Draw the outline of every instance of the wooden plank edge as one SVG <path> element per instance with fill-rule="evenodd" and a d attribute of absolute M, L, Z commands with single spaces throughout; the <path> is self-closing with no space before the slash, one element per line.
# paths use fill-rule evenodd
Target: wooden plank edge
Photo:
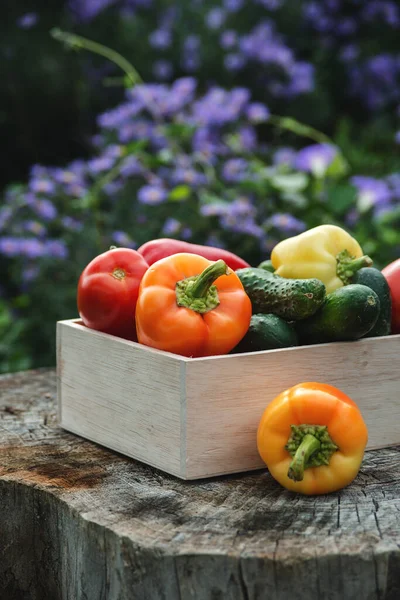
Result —
<path fill-rule="evenodd" d="M 246 352 L 234 354 L 225 354 L 191 358 L 182 356 L 177 354 L 156 349 L 145 345 L 91 329 L 85 327 L 80 318 L 65 320 L 56 322 L 58 323 L 85 331 L 92 335 L 103 336 L 108 336 L 128 345 L 136 347 L 146 352 L 162 354 L 181 361 L 193 363 L 204 361 L 227 360 L 244 356 L 248 356 L 267 355 L 273 353 L 295 353 L 307 348 L 317 348 L 322 349 L 336 345 L 343 345 L 343 348 L 349 344 L 365 345 L 366 346 L 376 343 L 381 344 L 396 340 L 400 342 L 400 334 L 393 334 L 386 336 L 366 337 L 355 340 L 342 341 L 303 345 L 291 347 L 251 352 Z"/>

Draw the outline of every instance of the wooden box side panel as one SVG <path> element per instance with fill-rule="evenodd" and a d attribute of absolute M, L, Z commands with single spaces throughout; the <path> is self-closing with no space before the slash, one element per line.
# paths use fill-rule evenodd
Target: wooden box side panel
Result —
<path fill-rule="evenodd" d="M 145 351 L 139 346 L 115 337 L 92 331 L 73 321 L 66 321 L 57 323 L 58 351 L 58 398 L 60 423 L 63 428 L 107 447 L 181 477 L 181 439 L 182 363 L 179 359 L 160 353 Z"/>
<path fill-rule="evenodd" d="M 232 356 L 195 360 L 187 364 L 187 421 L 186 425 L 187 477 L 194 478 L 255 469 L 265 466 L 258 455 L 256 444 L 256 433 L 259 421 L 267 404 L 282 391 L 301 382 L 312 381 L 328 383 L 337 387 L 347 394 L 359 405 L 369 431 L 368 450 L 400 443 L 400 335 L 386 337 L 365 339 L 354 342 L 338 343 Z"/>

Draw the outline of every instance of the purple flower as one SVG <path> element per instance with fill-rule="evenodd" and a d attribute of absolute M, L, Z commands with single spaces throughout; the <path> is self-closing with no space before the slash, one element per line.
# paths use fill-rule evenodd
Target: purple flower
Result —
<path fill-rule="evenodd" d="M 304 62 L 297 62 L 292 65 L 289 71 L 291 79 L 285 90 L 285 93 L 290 96 L 295 96 L 313 91 L 314 87 L 314 65 Z"/>
<path fill-rule="evenodd" d="M 168 218 L 164 223 L 163 227 L 162 228 L 162 234 L 166 236 L 176 235 L 179 231 L 181 227 L 181 224 L 177 219 L 173 218 Z"/>
<path fill-rule="evenodd" d="M 208 180 L 207 176 L 203 173 L 199 172 L 192 168 L 188 167 L 177 167 L 172 173 L 171 180 L 174 185 L 183 184 L 187 184 L 193 187 L 195 187 L 207 184 Z"/>
<path fill-rule="evenodd" d="M 173 66 L 171 62 L 163 59 L 159 59 L 153 63 L 153 73 L 157 80 L 166 80 L 170 79 L 173 73 Z"/>
<path fill-rule="evenodd" d="M 217 248 L 225 248 L 226 244 L 222 241 L 217 233 L 211 233 L 208 237 L 205 242 L 206 245 L 209 246 Z"/>
<path fill-rule="evenodd" d="M 353 19 L 349 17 L 346 17 L 342 19 L 337 23 L 336 28 L 338 33 L 344 36 L 349 36 L 353 34 L 357 31 L 357 22 Z"/>
<path fill-rule="evenodd" d="M 37 199 L 32 205 L 34 212 L 45 220 L 50 221 L 55 219 L 57 215 L 57 210 L 54 204 L 48 200 L 44 199 Z"/>
<path fill-rule="evenodd" d="M 302 221 L 289 214 L 281 213 L 276 213 L 266 221 L 266 225 L 271 226 L 285 233 L 292 234 L 300 233 L 306 230 L 307 227 L 305 223 Z"/>
<path fill-rule="evenodd" d="M 267 121 L 270 115 L 268 108 L 264 104 L 260 103 L 251 103 L 247 108 L 246 114 L 248 119 L 253 123 L 259 123 Z"/>
<path fill-rule="evenodd" d="M 394 139 L 396 144 L 400 144 L 400 130 L 396 132 Z"/>
<path fill-rule="evenodd" d="M 356 208 L 351 208 L 345 217 L 345 222 L 347 226 L 351 228 L 355 226 L 360 216 Z"/>
<path fill-rule="evenodd" d="M 123 150 L 122 146 L 118 144 L 109 144 L 105 149 L 103 155 L 104 157 L 115 159 L 121 157 Z"/>
<path fill-rule="evenodd" d="M 239 138 L 239 142 L 242 150 L 249 152 L 255 151 L 257 147 L 257 136 L 254 127 L 251 125 L 245 125 L 240 128 L 238 132 Z"/>
<path fill-rule="evenodd" d="M 389 185 L 391 192 L 393 196 L 396 200 L 400 200 L 400 172 L 396 172 L 398 173 L 393 173 L 389 175 L 386 177 L 386 181 Z"/>
<path fill-rule="evenodd" d="M 140 203 L 150 205 L 156 205 L 161 204 L 165 200 L 167 196 L 167 192 L 163 188 L 158 185 L 145 185 L 138 190 L 138 199 Z"/>
<path fill-rule="evenodd" d="M 196 52 L 200 48 L 201 42 L 200 37 L 197 35 L 193 34 L 189 34 L 185 39 L 183 44 L 185 52 Z"/>
<path fill-rule="evenodd" d="M 289 147 L 282 147 L 275 152 L 273 156 L 273 163 L 276 165 L 280 165 L 293 166 L 296 158 L 296 151 Z"/>
<path fill-rule="evenodd" d="M 115 159 L 113 157 L 104 155 L 99 157 L 89 160 L 87 164 L 89 173 L 96 174 L 101 173 L 109 170 L 113 167 L 115 163 Z"/>
<path fill-rule="evenodd" d="M 68 4 L 69 8 L 74 15 L 77 20 L 83 22 L 88 22 L 94 19 L 97 15 L 103 11 L 111 5 L 114 4 L 115 0 L 69 0 Z"/>
<path fill-rule="evenodd" d="M 60 240 L 47 240 L 45 243 L 45 250 L 48 256 L 52 258 L 65 259 L 67 258 L 69 253 L 67 248 L 65 242 Z"/>
<path fill-rule="evenodd" d="M 133 100 L 130 101 L 100 115 L 97 120 L 98 125 L 102 128 L 107 129 L 117 129 L 134 117 L 144 108 L 144 103 Z"/>
<path fill-rule="evenodd" d="M 231 158 L 223 165 L 222 174 L 223 179 L 228 182 L 237 182 L 241 181 L 245 178 L 247 173 L 248 165 L 247 161 L 241 158 Z"/>
<path fill-rule="evenodd" d="M 132 155 L 128 155 L 124 160 L 120 167 L 120 174 L 124 177 L 129 178 L 127 177 L 132 177 L 143 174 L 143 167 L 139 161 L 138 158 Z"/>
<path fill-rule="evenodd" d="M 24 283 L 29 283 L 34 280 L 38 277 L 40 273 L 40 268 L 36 265 L 31 265 L 27 267 L 25 267 L 22 271 L 22 279 Z"/>
<path fill-rule="evenodd" d="M 244 56 L 238 53 L 228 53 L 224 58 L 224 65 L 227 70 L 232 71 L 237 71 L 241 69 L 242 69 L 245 64 L 246 61 Z"/>
<path fill-rule="evenodd" d="M 345 62 L 354 62 L 358 57 L 360 52 L 358 47 L 354 44 L 348 44 L 347 46 L 343 47 L 341 51 L 340 52 L 340 58 Z"/>
<path fill-rule="evenodd" d="M 168 48 L 171 44 L 171 32 L 166 29 L 159 29 L 152 32 L 149 37 L 149 42 L 152 47 L 158 49 L 164 49 Z"/>
<path fill-rule="evenodd" d="M 354 176 L 349 180 L 356 188 L 358 193 L 357 206 L 360 212 L 366 212 L 373 207 L 375 216 L 380 212 L 387 209 L 390 205 L 391 195 L 390 189 L 386 181 L 367 176 Z"/>
<path fill-rule="evenodd" d="M 70 183 L 72 184 L 67 184 L 65 187 L 65 193 L 73 198 L 81 198 L 88 192 L 87 188 L 79 183 Z"/>
<path fill-rule="evenodd" d="M 308 146 L 298 152 L 295 159 L 294 166 L 301 171 L 306 171 L 311 173 L 316 177 L 323 177 L 336 155 L 338 151 L 332 145 L 326 144 L 315 144 Z"/>
<path fill-rule="evenodd" d="M 113 200 L 115 200 L 115 195 L 123 189 L 123 182 L 119 179 L 114 179 L 114 180 L 107 183 L 103 186 L 102 190 Z"/>
<path fill-rule="evenodd" d="M 277 9 L 281 7 L 285 0 L 256 0 L 257 2 L 266 8 L 272 11 Z"/>
<path fill-rule="evenodd" d="M 20 239 L 20 254 L 25 256 L 31 259 L 35 259 L 40 257 L 45 254 L 45 247 L 43 243 L 36 239 L 32 238 L 26 239 Z"/>
<path fill-rule="evenodd" d="M 215 201 L 203 204 L 200 207 L 200 214 L 205 217 L 222 216 L 230 214 L 230 205 L 226 201 L 220 200 L 222 201 Z"/>
<path fill-rule="evenodd" d="M 37 179 L 35 178 L 30 180 L 29 185 L 30 190 L 35 193 L 39 193 L 50 194 L 54 193 L 55 189 L 55 185 L 53 181 L 43 178 L 39 178 Z"/>
<path fill-rule="evenodd" d="M 394 2 L 382 0 L 366 2 L 361 16 L 367 21 L 375 21 L 381 18 L 385 23 L 393 27 L 398 27 L 400 24 L 400 13 L 399 6 Z"/>
<path fill-rule="evenodd" d="M 154 124 L 149 121 L 142 119 L 138 119 L 125 124 L 119 128 L 118 135 L 118 140 L 124 144 L 137 139 L 149 139 L 153 136 L 154 130 Z"/>
<path fill-rule="evenodd" d="M 46 229 L 40 222 L 32 220 L 30 220 L 23 223 L 23 228 L 24 230 L 37 236 L 42 236 L 46 234 Z"/>
<path fill-rule="evenodd" d="M 5 228 L 8 224 L 13 214 L 13 209 L 9 206 L 5 206 L 0 209 L 0 231 Z"/>
<path fill-rule="evenodd" d="M 349 69 L 349 77 L 351 82 L 351 86 L 350 90 L 353 95 L 359 96 L 365 105 L 371 110 L 382 110 L 388 105 L 399 100 L 399 87 L 400 67 L 398 59 L 396 55 L 384 54 L 379 54 L 370 58 L 360 65 L 352 65 Z"/>
<path fill-rule="evenodd" d="M 192 113 L 192 118 L 196 124 L 207 125 L 211 126 L 224 124 L 236 120 L 242 113 L 246 107 L 250 94 L 248 90 L 244 88 L 235 88 L 230 91 L 226 91 L 218 87 L 213 87 L 201 98 L 193 104 Z"/>
<path fill-rule="evenodd" d="M 135 248 L 138 246 L 137 245 L 126 232 L 121 231 L 117 230 L 119 231 L 114 231 L 112 234 L 112 239 L 114 243 L 118 244 L 118 246 L 122 247 L 131 248 Z"/>
<path fill-rule="evenodd" d="M 226 15 L 223 9 L 219 7 L 215 7 L 210 10 L 206 16 L 206 23 L 210 30 L 216 30 L 220 28 L 223 24 L 226 18 Z"/>
<path fill-rule="evenodd" d="M 176 114 L 192 101 L 194 97 L 197 85 L 197 81 L 192 77 L 183 77 L 174 81 L 171 87 L 168 102 L 168 114 Z"/>
<path fill-rule="evenodd" d="M 264 229 L 260 226 L 256 224 L 254 220 L 250 217 L 246 218 L 238 218 L 234 215 L 222 216 L 219 222 L 224 229 L 238 233 L 249 235 L 258 238 L 262 238 L 265 234 Z"/>
<path fill-rule="evenodd" d="M 240 196 L 230 204 L 230 214 L 239 217 L 255 217 L 256 213 L 256 210 L 253 204 L 249 198 L 245 196 Z"/>
<path fill-rule="evenodd" d="M 236 46 L 237 42 L 237 33 L 233 30 L 226 30 L 221 34 L 220 39 L 220 44 L 222 48 L 227 49 L 231 49 Z"/>
<path fill-rule="evenodd" d="M 194 72 L 198 70 L 200 66 L 201 62 L 199 56 L 188 54 L 184 54 L 182 57 L 181 64 L 183 69 L 188 72 Z"/>
<path fill-rule="evenodd" d="M 217 131 L 211 127 L 198 127 L 194 133 L 192 140 L 193 151 L 209 157 L 212 162 L 215 155 L 226 153 L 226 148 L 221 141 Z"/>
<path fill-rule="evenodd" d="M 6 236 L 8 237 L 0 237 L 0 253 L 8 257 L 17 257 L 20 253 L 21 242 L 19 238 L 12 237 Z"/>
<path fill-rule="evenodd" d="M 186 240 L 191 239 L 193 233 L 191 228 L 189 227 L 184 227 L 181 231 L 180 235 L 182 239 Z"/>
<path fill-rule="evenodd" d="M 74 218 L 69 216 L 64 216 L 61 220 L 62 225 L 68 230 L 75 231 L 81 231 L 83 227 L 83 223 Z"/>
<path fill-rule="evenodd" d="M 244 6 L 244 1 L 246 0 L 223 0 L 223 5 L 226 11 L 229 12 L 234 13 L 238 11 Z"/>
<path fill-rule="evenodd" d="M 81 177 L 77 175 L 74 171 L 60 168 L 56 168 L 54 171 L 54 178 L 57 183 L 64 184 L 68 184 L 75 183 L 81 180 Z"/>
<path fill-rule="evenodd" d="M 38 14 L 34 12 L 28 12 L 30 13 L 26 13 L 17 19 L 17 26 L 22 29 L 29 29 L 33 27 L 38 23 L 39 19 Z"/>

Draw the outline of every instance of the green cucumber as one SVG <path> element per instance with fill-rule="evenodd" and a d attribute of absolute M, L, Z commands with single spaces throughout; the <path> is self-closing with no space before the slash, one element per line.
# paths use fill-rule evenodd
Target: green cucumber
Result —
<path fill-rule="evenodd" d="M 273 268 L 272 261 L 270 260 L 264 260 L 259 264 L 257 268 L 263 269 L 272 273 L 275 271 L 274 266 Z"/>
<path fill-rule="evenodd" d="M 339 288 L 327 295 L 323 306 L 311 317 L 297 323 L 295 327 L 301 344 L 307 344 L 354 340 L 358 339 L 366 335 L 374 326 L 379 316 L 380 304 L 377 294 L 369 287 L 359 284 L 351 284 Z"/>
<path fill-rule="evenodd" d="M 233 349 L 232 353 L 258 351 L 297 346 L 298 340 L 296 332 L 286 321 L 274 314 L 254 314 L 251 318 L 249 329 L 237 346 Z"/>
<path fill-rule="evenodd" d="M 260 313 L 266 314 L 270 313 L 275 314 L 289 321 L 304 319 L 315 313 L 325 300 L 326 290 L 324 285 L 319 279 L 286 279 L 260 268 L 250 268 L 237 269 L 236 273 L 239 277 L 252 303 L 253 314 Z"/>
<path fill-rule="evenodd" d="M 379 269 L 371 267 L 365 267 L 356 272 L 352 278 L 351 283 L 355 283 L 365 285 L 369 287 L 378 295 L 380 303 L 380 310 L 378 318 L 372 329 L 367 333 L 365 337 L 385 336 L 390 334 L 391 330 L 391 319 L 392 305 L 390 289 L 386 279 Z"/>

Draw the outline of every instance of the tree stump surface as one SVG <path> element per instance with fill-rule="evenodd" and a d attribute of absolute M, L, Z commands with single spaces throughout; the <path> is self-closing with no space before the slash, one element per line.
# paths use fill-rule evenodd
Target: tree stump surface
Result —
<path fill-rule="evenodd" d="M 315 600 L 399 600 L 400 593 L 400 446 L 366 453 L 360 473 L 351 485 L 337 493 L 316 497 L 305 497 L 288 492 L 277 484 L 266 470 L 205 480 L 185 482 L 68 433 L 58 427 L 56 413 L 56 376 L 54 368 L 0 376 L 0 600 Z"/>

